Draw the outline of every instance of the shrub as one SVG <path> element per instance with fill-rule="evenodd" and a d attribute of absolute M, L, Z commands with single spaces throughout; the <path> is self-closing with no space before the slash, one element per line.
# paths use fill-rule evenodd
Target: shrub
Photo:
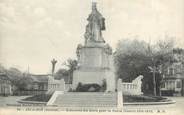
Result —
<path fill-rule="evenodd" d="M 39 94 L 41 95 L 36 95 L 29 97 L 28 97 L 22 100 L 27 101 L 35 101 L 44 102 L 48 102 L 52 95 L 53 94 Z"/>
<path fill-rule="evenodd" d="M 85 84 L 79 83 L 76 89 L 76 92 L 99 92 L 101 88 L 101 86 L 97 84 Z"/>
<path fill-rule="evenodd" d="M 131 95 L 128 96 L 126 95 L 123 96 L 123 101 L 126 102 L 161 102 L 168 101 L 168 99 L 163 97 L 157 96 L 141 96 L 143 95 L 138 96 L 134 95 L 135 96 Z"/>

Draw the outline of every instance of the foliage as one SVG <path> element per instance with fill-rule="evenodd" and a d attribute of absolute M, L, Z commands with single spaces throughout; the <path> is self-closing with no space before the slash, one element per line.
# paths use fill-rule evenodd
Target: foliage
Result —
<path fill-rule="evenodd" d="M 22 72 L 16 68 L 11 68 L 7 70 L 7 74 L 9 78 L 10 78 L 12 83 L 17 86 L 18 84 L 19 86 L 19 82 L 20 80 L 23 76 Z"/>
<path fill-rule="evenodd" d="M 153 84 L 153 69 L 154 69 L 156 73 L 155 72 L 156 88 L 158 94 L 160 90 L 160 86 L 162 82 L 163 75 L 165 70 L 172 61 L 173 59 L 172 53 L 173 45 L 173 41 L 161 41 L 161 40 L 155 45 L 150 45 L 150 44 L 143 41 L 140 41 L 136 39 L 134 40 L 120 40 L 118 44 L 116 50 L 114 54 L 116 69 L 116 73 L 118 77 L 119 78 L 120 78 L 125 82 L 130 82 L 134 79 L 139 75 L 143 75 L 144 76 L 143 81 L 143 85 L 142 87 L 144 94 L 152 94 L 153 92 L 154 85 Z"/>
<path fill-rule="evenodd" d="M 77 69 L 77 64 L 78 64 L 77 60 L 69 59 L 65 62 L 64 61 L 64 65 L 68 67 L 68 74 L 69 80 L 68 78 L 68 83 L 72 83 L 73 79 L 73 71 Z"/>
<path fill-rule="evenodd" d="M 64 79 L 65 82 L 69 80 L 68 79 L 69 74 L 68 70 L 64 69 L 60 69 L 55 73 L 54 78 L 58 80 L 63 79 Z"/>
<path fill-rule="evenodd" d="M 95 83 L 89 84 L 82 84 L 80 81 L 76 89 L 76 92 L 102 92 L 106 91 L 107 86 L 105 78 L 104 80 L 103 78 L 102 85 L 96 84 Z"/>
<path fill-rule="evenodd" d="M 65 83 L 70 83 L 71 85 L 73 78 L 73 71 L 77 69 L 77 63 L 78 65 L 77 60 L 71 59 L 69 58 L 68 60 L 63 63 L 63 65 L 67 67 L 68 68 L 60 68 L 54 75 L 55 79 L 61 80 L 59 79 L 64 79 Z"/>
<path fill-rule="evenodd" d="M 3 73 L 7 74 L 7 75 L 9 78 L 12 84 L 12 85 L 16 87 L 17 88 L 12 90 L 22 90 L 27 88 L 31 81 L 30 80 L 27 76 L 26 78 L 26 74 L 21 72 L 19 69 L 11 67 L 12 68 L 6 69 L 4 66 L 0 65 L 0 72 Z"/>
<path fill-rule="evenodd" d="M 16 68 L 12 68 L 12 67 L 8 69 L 7 70 L 4 66 L 0 64 L 0 73 L 3 73 L 7 75 L 13 85 L 18 86 L 19 84 L 20 79 L 24 76 L 23 75 L 21 71 L 20 70 Z"/>
<path fill-rule="evenodd" d="M 132 103 L 139 102 L 167 102 L 171 100 L 168 99 L 163 97 L 155 96 L 157 97 L 149 96 L 138 96 L 128 95 L 130 96 L 124 95 L 123 97 L 123 101 L 126 102 L 130 102 L 128 103 L 134 102 Z"/>
<path fill-rule="evenodd" d="M 19 80 L 17 86 L 19 89 L 20 90 L 28 90 L 33 88 L 33 86 L 29 84 L 32 84 L 33 81 L 32 80 L 30 77 L 26 76 L 26 77 L 19 78 L 21 79 Z"/>
<path fill-rule="evenodd" d="M 97 84 L 85 84 L 79 83 L 76 89 L 76 92 L 99 92 L 101 88 L 101 86 Z"/>
<path fill-rule="evenodd" d="M 44 102 L 48 102 L 52 95 L 53 94 L 38 94 L 40 95 L 36 95 L 29 97 L 28 97 L 22 100 L 25 101 L 35 101 Z"/>
<path fill-rule="evenodd" d="M 115 62 L 117 69 L 117 75 L 118 77 L 123 79 L 123 81 L 128 82 L 130 82 L 138 76 L 138 75 L 143 74 L 148 71 L 148 70 L 147 66 L 150 65 L 150 60 L 148 56 L 146 54 L 146 47 L 148 46 L 145 42 L 136 40 L 130 41 L 132 40 L 125 40 L 123 41 L 119 41 L 115 54 L 114 53 L 115 58 Z"/>

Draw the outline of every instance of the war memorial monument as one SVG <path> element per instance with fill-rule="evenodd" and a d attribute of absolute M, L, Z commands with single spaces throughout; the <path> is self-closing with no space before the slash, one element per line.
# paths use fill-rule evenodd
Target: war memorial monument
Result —
<path fill-rule="evenodd" d="M 160 97 L 158 102 L 153 102 L 158 99 L 157 97 L 153 97 L 145 96 L 144 95 L 141 89 L 143 76 L 141 74 L 137 77 L 131 82 L 122 82 L 122 80 L 117 78 L 114 65 L 113 52 L 111 47 L 105 40 L 102 35 L 102 31 L 106 30 L 105 23 L 105 19 L 102 15 L 97 9 L 96 2 L 92 2 L 92 10 L 87 19 L 88 23 L 84 34 L 84 44 L 78 44 L 76 51 L 77 59 L 77 66 L 72 73 L 72 78 L 70 84 L 65 83 L 64 79 L 58 80 L 54 79 L 54 70 L 57 62 L 54 58 L 51 62 L 52 64 L 52 74 L 48 78 L 48 89 L 45 94 L 40 96 L 40 100 L 35 96 L 19 101 L 21 103 L 31 103 L 35 104 L 39 103 L 49 106 L 66 107 L 93 108 L 118 108 L 122 109 L 124 105 L 133 105 L 133 104 L 137 105 L 141 104 L 144 105 L 144 101 L 148 104 L 171 104 L 175 102 L 164 98 Z M 133 102 L 127 102 L 123 103 L 123 99 L 127 99 L 131 101 L 134 100 Z M 47 98 L 46 100 L 42 99 L 42 96 Z M 146 102 L 151 99 L 152 99 L 152 102 Z M 144 99 L 148 99 L 146 101 Z"/>
<path fill-rule="evenodd" d="M 77 57 L 78 61 L 77 69 L 73 72 L 73 78 L 71 87 L 72 91 L 71 92 L 65 91 L 66 92 L 56 90 L 53 94 L 51 98 L 48 102 L 47 105 L 54 105 L 66 107 L 118 107 L 116 106 L 122 107 L 123 103 L 122 96 L 122 91 L 120 88 L 119 96 L 118 98 L 117 87 L 117 79 L 115 75 L 112 48 L 105 41 L 102 35 L 102 31 L 106 30 L 105 29 L 105 19 L 97 9 L 96 4 L 94 1 L 92 4 L 92 11 L 88 18 L 87 19 L 88 23 L 86 27 L 86 30 L 84 35 L 85 41 L 84 45 L 80 44 L 78 45 L 76 53 L 77 53 Z M 94 84 L 100 86 L 104 85 L 102 84 L 105 83 L 105 88 L 103 91 L 85 92 L 76 91 L 80 84 L 81 85 L 90 84 Z M 118 103 L 119 100 L 119 105 Z"/>

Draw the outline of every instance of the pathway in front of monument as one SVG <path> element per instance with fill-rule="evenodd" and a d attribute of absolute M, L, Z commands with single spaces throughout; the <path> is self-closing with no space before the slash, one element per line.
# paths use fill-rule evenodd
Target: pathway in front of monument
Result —
<path fill-rule="evenodd" d="M 9 106 L 13 105 L 11 106 L 19 104 L 17 101 L 23 99 L 27 97 L 30 97 L 28 96 L 10 96 L 6 97 L 0 96 L 0 107 L 6 107 L 8 104 Z"/>
<path fill-rule="evenodd" d="M 135 112 L 135 111 L 138 112 L 142 113 L 143 111 L 143 113 L 148 112 L 148 113 L 153 112 L 159 113 L 157 112 L 171 113 L 173 115 L 179 115 L 176 113 L 184 113 L 184 108 L 183 110 L 184 104 L 184 97 L 168 97 L 171 99 L 177 102 L 175 104 L 161 105 L 144 105 L 138 106 L 134 105 L 128 106 L 123 106 L 123 110 L 126 114 L 127 111 L 128 113 Z M 1 97 L 0 95 L 0 108 L 3 107 L 7 106 L 7 104 L 18 104 L 17 101 L 17 100 L 22 99 L 28 96 L 17 96 Z M 114 109 L 113 107 L 112 109 Z"/>
<path fill-rule="evenodd" d="M 142 105 L 138 106 L 140 105 L 123 106 L 124 112 L 132 112 L 130 111 L 144 112 L 144 113 L 146 112 L 151 113 L 149 112 L 158 113 L 169 113 L 173 115 L 176 114 L 174 115 L 179 115 L 176 113 L 184 113 L 184 108 L 183 110 L 184 104 L 184 97 L 167 97 L 170 98 L 172 100 L 173 100 L 177 102 L 174 104 L 157 105 Z"/>

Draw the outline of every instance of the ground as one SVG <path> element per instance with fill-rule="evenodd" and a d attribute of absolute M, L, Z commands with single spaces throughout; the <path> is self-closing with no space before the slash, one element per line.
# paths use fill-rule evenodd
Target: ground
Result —
<path fill-rule="evenodd" d="M 145 112 L 152 113 L 152 112 L 155 113 L 165 113 L 169 114 L 168 113 L 172 115 L 180 115 L 179 113 L 184 113 L 184 97 L 167 97 L 170 98 L 172 100 L 176 101 L 176 103 L 175 104 L 161 105 L 149 105 L 133 106 L 124 106 L 124 110 L 129 111 L 143 111 L 145 114 Z M 182 115 L 184 114 L 180 114 Z"/>
<path fill-rule="evenodd" d="M 174 107 L 180 110 L 183 110 L 184 109 L 184 97 L 172 97 L 171 99 L 176 101 L 176 107 Z M 174 109 L 173 107 L 172 109 Z M 184 111 L 183 111 L 183 112 L 184 112 Z"/>
<path fill-rule="evenodd" d="M 174 113 L 180 112 L 179 113 L 181 112 L 182 114 L 184 111 L 183 106 L 184 108 L 184 97 L 168 97 L 171 99 L 176 101 L 176 103 L 175 104 L 165 105 L 152 105 L 146 106 L 148 105 L 144 106 L 124 106 L 124 108 L 123 109 L 128 112 L 129 111 L 141 111 L 148 112 L 153 111 L 154 113 L 157 112 L 172 113 L 176 115 L 179 115 Z M 28 96 L 9 96 L 7 97 L 0 97 L 0 107 L 6 107 L 7 104 L 19 104 L 16 101 L 20 99 L 22 99 Z"/>
<path fill-rule="evenodd" d="M 19 100 L 27 97 L 29 96 L 12 96 L 4 97 L 0 96 L 0 107 L 4 107 L 8 105 L 6 104 L 13 104 L 11 105 L 15 104 L 18 104 L 17 100 Z"/>
<path fill-rule="evenodd" d="M 171 99 L 176 101 L 176 103 L 173 107 L 169 108 L 168 109 L 168 110 L 175 111 L 182 111 L 180 112 L 184 113 L 184 97 L 172 97 Z"/>

